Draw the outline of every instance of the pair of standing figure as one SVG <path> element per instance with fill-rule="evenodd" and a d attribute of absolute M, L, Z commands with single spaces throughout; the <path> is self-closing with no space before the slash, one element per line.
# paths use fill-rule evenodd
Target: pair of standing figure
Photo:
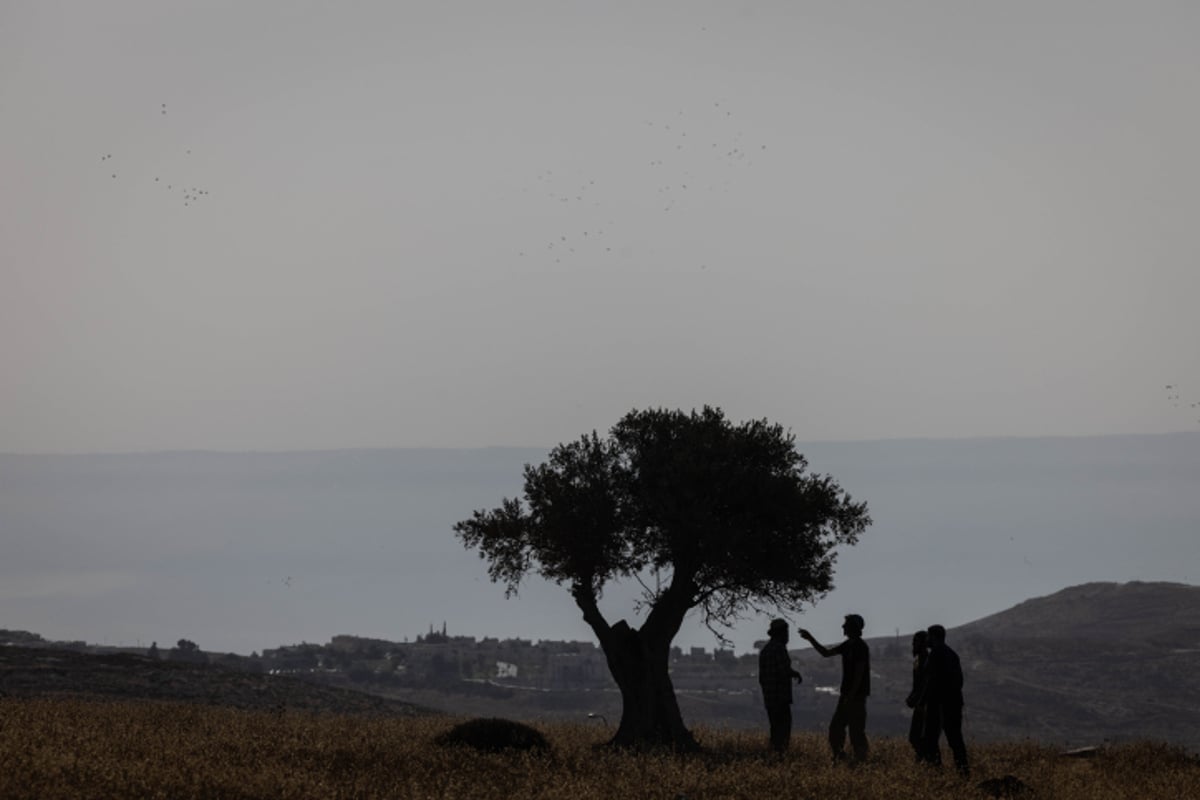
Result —
<path fill-rule="evenodd" d="M 962 733 L 963 701 L 963 676 L 959 656 L 945 643 L 946 631 L 942 625 L 932 625 L 925 631 L 917 631 L 912 640 L 913 664 L 913 688 L 905 703 L 914 710 L 908 736 L 918 762 L 941 766 L 940 736 L 944 733 L 952 753 L 957 771 L 966 776 L 969 772 L 968 757 Z"/>
<path fill-rule="evenodd" d="M 865 624 L 862 616 L 851 614 L 846 616 L 842 627 L 847 639 L 831 647 L 826 647 L 817 642 L 808 631 L 801 629 L 798 633 L 824 657 L 842 656 L 842 675 L 838 703 L 829 727 L 829 741 L 835 762 L 845 760 L 844 747 L 848 731 L 853 754 L 853 761 L 860 762 L 867 758 L 869 747 L 865 732 L 866 720 L 866 700 L 870 693 L 869 649 L 862 637 Z M 759 679 L 770 726 L 771 748 L 781 754 L 786 751 L 790 740 L 791 726 L 792 681 L 801 682 L 800 673 L 793 669 L 787 652 L 788 628 L 786 621 L 776 618 L 768 628 L 770 640 L 760 652 Z"/>

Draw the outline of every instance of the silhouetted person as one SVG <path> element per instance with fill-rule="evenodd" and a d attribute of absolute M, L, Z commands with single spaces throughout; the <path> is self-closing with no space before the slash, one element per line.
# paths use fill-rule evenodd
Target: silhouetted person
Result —
<path fill-rule="evenodd" d="M 835 762 L 846 758 L 843 749 L 848 728 L 855 763 L 864 761 L 868 754 L 868 741 L 865 733 L 866 719 L 866 700 L 870 693 L 870 678 L 869 649 L 862 637 L 865 624 L 863 618 L 856 614 L 846 615 L 842 628 L 847 640 L 830 648 L 825 647 L 816 641 L 807 630 L 798 631 L 823 657 L 842 655 L 842 675 L 838 703 L 829 727 L 829 741 Z"/>
<path fill-rule="evenodd" d="M 927 665 L 925 687 L 919 700 L 925 707 L 925 760 L 931 764 L 941 767 L 940 734 L 944 732 L 958 771 L 965 776 L 969 773 L 968 758 L 962 734 L 962 715 L 964 703 L 962 691 L 963 677 L 959 656 L 945 644 L 946 631 L 942 625 L 933 625 L 927 630 L 930 649 Z"/>
<path fill-rule="evenodd" d="M 912 675 L 912 689 L 906 699 L 906 705 L 913 710 L 908 739 L 913 749 L 917 761 L 923 761 L 925 749 L 925 707 L 923 703 L 919 704 L 925 685 L 928 656 L 928 633 L 922 630 L 915 633 L 912 640 L 912 654 L 913 658 Z"/>
<path fill-rule="evenodd" d="M 792 681 L 801 682 L 801 674 L 792 667 L 787 648 L 789 636 L 786 620 L 777 619 L 772 621 L 768 629 L 769 641 L 760 651 L 758 677 L 768 718 L 770 730 L 770 747 L 781 755 L 788 749 L 792 724 L 791 705 L 793 701 L 792 690 Z"/>

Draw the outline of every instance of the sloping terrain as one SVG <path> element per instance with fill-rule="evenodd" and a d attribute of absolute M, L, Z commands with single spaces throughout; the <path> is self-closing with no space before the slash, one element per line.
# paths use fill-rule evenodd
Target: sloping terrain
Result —
<path fill-rule="evenodd" d="M 979 635 L 994 639 L 1067 639 L 1115 641 L 1163 646 L 1172 649 L 1200 648 L 1200 587 L 1185 584 L 1131 582 L 1127 583 L 1090 583 L 1069 587 L 1051 595 L 1027 600 L 1009 609 L 980 619 L 956 629 L 958 634 Z"/>
<path fill-rule="evenodd" d="M 1071 746 L 1156 739 L 1200 750 L 1200 588 L 1170 583 L 1090 583 L 1038 598 L 949 631 L 948 643 L 961 657 L 965 675 L 965 725 L 968 736 L 977 740 L 1008 740 L 1024 738 Z M 873 673 L 869 728 L 877 735 L 905 735 L 910 716 L 903 702 L 911 686 L 911 660 L 908 634 L 901 637 L 870 639 Z M 802 644 L 792 652 L 808 686 L 831 690 L 840 680 L 838 659 L 822 659 Z M 796 717 L 810 727 L 828 718 L 836 699 L 818 690 L 817 697 L 801 692 L 797 697 Z"/>
<path fill-rule="evenodd" d="M 352 690 L 322 686 L 288 677 L 258 674 L 211 665 L 162 660 L 124 653 L 99 655 L 63 650 L 0 646 L 0 693 L 13 697 L 104 697 L 116 699 L 168 700 L 262 710 L 397 715 L 436 713 L 408 703 Z"/>
<path fill-rule="evenodd" d="M 951 631 L 949 638 L 962 657 L 966 672 L 968 712 L 976 731 L 994 738 L 1018 735 L 1076 743 L 1160 739 L 1200 749 L 1200 588 L 1179 583 L 1089 583 L 1031 600 Z"/>

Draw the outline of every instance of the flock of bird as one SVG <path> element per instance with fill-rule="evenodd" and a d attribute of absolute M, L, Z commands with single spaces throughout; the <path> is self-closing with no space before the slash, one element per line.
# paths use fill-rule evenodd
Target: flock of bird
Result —
<path fill-rule="evenodd" d="M 749 143 L 732 112 L 719 101 L 697 112 L 676 111 L 674 118 L 645 120 L 642 125 L 648 136 L 648 158 L 632 165 L 633 174 L 611 171 L 598 182 L 596 175 L 576 170 L 569 175 L 549 169 L 536 173 L 535 181 L 522 192 L 545 199 L 543 218 L 553 218 L 565 211 L 573 223 L 570 230 L 561 230 L 516 254 L 524 259 L 540 252 L 558 262 L 581 255 L 600 256 L 628 253 L 626 248 L 616 244 L 620 218 L 630 210 L 657 207 L 664 215 L 684 206 L 701 204 L 704 194 L 728 193 L 743 170 L 753 165 L 755 156 L 767 151 L 766 143 Z M 621 197 L 620 209 L 607 208 L 603 200 L 614 195 Z"/>
<path fill-rule="evenodd" d="M 1168 384 L 1164 386 L 1167 394 L 1167 400 L 1172 403 L 1172 406 L 1176 408 L 1186 408 L 1200 410 L 1200 402 L 1190 402 L 1181 395 L 1179 386 L 1175 384 Z M 1196 420 L 1200 424 L 1200 417 Z"/>
<path fill-rule="evenodd" d="M 573 176 L 550 168 L 538 173 L 526 192 L 546 200 L 557 213 L 540 215 L 549 219 L 566 211 L 572 221 L 570 230 L 563 230 L 517 253 L 522 258 L 540 252 L 559 262 L 577 255 L 625 254 L 627 250 L 614 241 L 618 220 L 632 208 L 642 215 L 645 208 L 657 206 L 665 215 L 707 193 L 728 192 L 738 176 L 737 170 L 752 166 L 753 156 L 767 150 L 765 143 L 748 144 L 731 110 L 718 101 L 696 111 L 677 110 L 672 118 L 644 120 L 643 126 L 649 135 L 647 158 L 623 174 L 611 173 L 598 182 L 596 175 L 577 170 Z M 210 197 L 210 190 L 190 180 L 180 179 L 178 165 L 172 168 L 173 177 L 147 172 L 142 165 L 129 165 L 124 173 L 117 168 L 112 152 L 99 156 L 112 181 L 134 175 L 133 180 L 146 181 L 177 198 L 183 207 L 191 207 Z M 619 208 L 607 208 L 603 198 L 621 197 Z M 157 110 L 164 120 L 170 111 L 164 101 Z M 186 158 L 193 154 L 189 148 L 179 154 Z"/>
<path fill-rule="evenodd" d="M 191 207 L 202 199 L 207 198 L 210 194 L 208 189 L 192 185 L 188 182 L 171 179 L 164 180 L 161 176 L 155 175 L 152 181 L 165 191 L 175 193 L 182 202 L 183 207 Z M 120 174 L 110 162 L 115 157 L 110 153 L 105 153 L 99 160 L 109 168 L 113 170 L 110 174 L 110 179 L 114 180 L 119 178 Z M 168 106 L 163 102 L 160 106 L 160 116 L 168 116 Z M 192 149 L 185 149 L 183 155 L 189 157 L 192 153 Z"/>

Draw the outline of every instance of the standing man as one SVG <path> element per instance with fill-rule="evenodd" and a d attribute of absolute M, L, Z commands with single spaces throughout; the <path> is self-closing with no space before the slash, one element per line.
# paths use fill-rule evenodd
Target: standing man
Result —
<path fill-rule="evenodd" d="M 781 756 L 787 750 L 790 740 L 792 720 L 791 708 L 792 700 L 792 681 L 801 682 L 801 674 L 792 668 L 787 646 L 789 635 L 787 622 L 782 619 L 775 619 L 770 623 L 768 631 L 769 641 L 760 651 L 758 677 L 768 718 L 770 730 L 770 747 Z"/>
<path fill-rule="evenodd" d="M 925 761 L 925 705 L 920 702 L 925 688 L 928 656 L 928 631 L 920 630 L 915 633 L 912 640 L 912 654 L 913 658 L 912 675 L 912 689 L 906 699 L 906 705 L 913 710 L 908 739 L 914 751 L 916 761 L 920 762 Z"/>
<path fill-rule="evenodd" d="M 962 716 L 964 703 L 962 691 L 963 677 L 959 656 L 945 644 L 946 630 L 942 625 L 933 625 L 928 628 L 930 652 L 927 664 L 927 677 L 922 699 L 926 709 L 925 761 L 940 767 L 941 759 L 939 740 L 941 732 L 945 732 L 947 742 L 952 752 L 956 768 L 964 777 L 969 775 L 968 758 L 962 734 Z"/>
<path fill-rule="evenodd" d="M 845 618 L 842 628 L 846 638 L 842 643 L 828 648 L 817 642 L 807 630 L 800 630 L 801 637 L 808 641 L 821 656 L 826 657 L 842 655 L 842 677 L 838 703 L 829 727 L 829 741 L 835 763 L 846 759 L 843 749 L 848 728 L 855 764 L 865 761 L 868 755 L 868 741 L 865 734 L 866 718 L 866 700 L 870 693 L 870 679 L 869 648 L 862 638 L 865 622 L 859 614 L 848 614 Z"/>

